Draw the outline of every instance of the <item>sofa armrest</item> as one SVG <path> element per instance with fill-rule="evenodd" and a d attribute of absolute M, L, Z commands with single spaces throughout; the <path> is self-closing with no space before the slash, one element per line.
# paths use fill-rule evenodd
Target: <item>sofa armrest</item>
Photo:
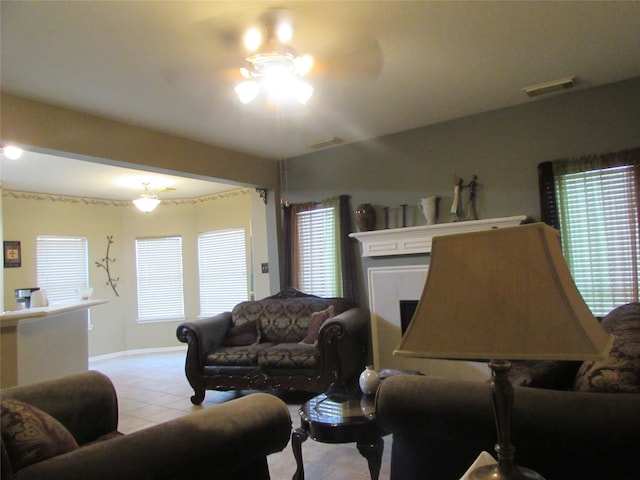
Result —
<path fill-rule="evenodd" d="M 516 463 L 534 469 L 547 478 L 640 478 L 640 466 L 633 459 L 640 446 L 640 396 L 636 394 L 609 394 L 552 390 L 526 387 L 515 387 L 512 421 L 512 437 L 516 450 Z M 482 450 L 495 454 L 493 448 L 497 438 L 489 383 L 437 379 L 421 376 L 397 376 L 384 380 L 376 395 L 376 414 L 383 428 L 394 435 L 392 466 L 400 475 L 392 478 L 433 478 L 459 478 Z M 414 472 L 421 472 L 421 476 L 414 476 Z"/>
<path fill-rule="evenodd" d="M 348 336 L 358 336 L 362 337 L 365 333 L 367 322 L 367 313 L 364 309 L 357 307 L 347 310 L 327 320 L 322 326 L 319 333 L 319 343 L 323 340 L 324 333 L 330 329 L 332 325 L 338 325 L 341 331 L 341 335 Z"/>
<path fill-rule="evenodd" d="M 116 431 L 118 422 L 118 407 L 115 389 L 110 379 L 103 374 L 95 371 L 90 371 L 28 385 L 14 387 L 2 390 L 2 398 L 13 398 L 34 406 L 46 412 L 62 423 L 71 433 L 80 445 L 90 442 L 105 434 Z"/>
<path fill-rule="evenodd" d="M 194 356 L 201 370 L 203 367 L 202 363 L 204 354 L 213 351 L 221 346 L 232 323 L 232 317 L 231 312 L 224 312 L 214 316 L 180 324 L 177 328 L 176 335 L 181 342 L 189 344 L 189 348 L 188 357 Z"/>
<path fill-rule="evenodd" d="M 291 431 L 291 420 L 289 410 L 283 401 L 272 395 L 264 393 L 257 393 L 221 404 L 205 408 L 195 413 L 121 437 L 91 445 L 28 467 L 20 471 L 20 478 L 49 480 L 54 479 L 79 480 L 145 479 L 242 478 L 268 479 L 266 455 L 282 450 L 287 445 Z M 258 470 L 249 475 L 247 465 L 255 466 Z"/>
<path fill-rule="evenodd" d="M 327 320 L 320 329 L 318 339 L 318 345 L 324 360 L 332 355 L 336 355 L 343 378 L 348 379 L 361 372 L 366 362 L 366 348 L 368 312 L 364 309 L 357 307 L 347 310 Z"/>

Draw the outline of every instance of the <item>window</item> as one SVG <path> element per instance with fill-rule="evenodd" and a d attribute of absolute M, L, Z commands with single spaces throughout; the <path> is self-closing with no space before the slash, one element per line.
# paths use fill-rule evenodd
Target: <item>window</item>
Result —
<path fill-rule="evenodd" d="M 183 279 L 182 256 L 182 237 L 164 237 L 162 238 L 136 239 L 136 246 L 138 317 L 138 322 L 174 321 L 184 319 Z"/>
<path fill-rule="evenodd" d="M 340 261 L 336 238 L 336 210 L 333 206 L 296 212 L 297 228 L 297 253 L 295 273 L 295 287 L 307 293 L 325 297 L 341 296 Z"/>
<path fill-rule="evenodd" d="M 200 286 L 200 316 L 208 316 L 232 310 L 235 305 L 248 299 L 246 250 L 245 233 L 244 229 L 232 229 L 203 233 L 198 236 L 198 254 Z"/>
<path fill-rule="evenodd" d="M 71 302 L 78 299 L 78 289 L 88 287 L 88 264 L 87 239 L 82 237 L 38 236 L 36 240 L 36 256 L 37 286 L 44 290 L 51 305 Z"/>
<path fill-rule="evenodd" d="M 555 182 L 558 207 L 557 213 L 561 232 L 563 252 L 578 288 L 594 315 L 604 315 L 620 304 L 638 300 L 638 264 L 640 256 L 637 194 L 634 166 L 627 165 L 558 175 Z"/>
<path fill-rule="evenodd" d="M 355 302 L 356 296 L 356 283 L 355 244 L 349 236 L 351 230 L 351 212 L 348 194 L 325 199 L 319 204 L 311 202 L 296 204 L 285 203 L 282 207 L 284 248 L 283 282 L 285 287 L 294 287 L 312 294 L 323 296 L 328 295 L 346 298 Z"/>

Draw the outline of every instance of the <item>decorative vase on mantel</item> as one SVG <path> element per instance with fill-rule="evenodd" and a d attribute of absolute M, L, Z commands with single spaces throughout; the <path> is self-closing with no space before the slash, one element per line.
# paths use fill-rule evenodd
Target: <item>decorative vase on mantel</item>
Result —
<path fill-rule="evenodd" d="M 355 213 L 356 221 L 359 231 L 363 232 L 375 230 L 376 220 L 376 213 L 374 208 L 370 203 L 367 203 L 356 206 Z"/>
<path fill-rule="evenodd" d="M 426 221 L 426 225 L 432 225 L 437 223 L 438 203 L 439 197 L 435 196 L 429 196 L 421 199 L 419 206 L 424 216 Z"/>

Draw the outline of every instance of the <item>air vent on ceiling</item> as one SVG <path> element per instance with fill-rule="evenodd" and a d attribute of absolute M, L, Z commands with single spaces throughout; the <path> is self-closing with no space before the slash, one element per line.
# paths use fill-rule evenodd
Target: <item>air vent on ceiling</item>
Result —
<path fill-rule="evenodd" d="M 532 97 L 536 97 L 574 88 L 576 83 L 574 75 L 572 76 L 563 78 L 539 84 L 527 87 L 523 89 L 527 96 Z"/>
<path fill-rule="evenodd" d="M 311 143 L 308 146 L 313 149 L 320 149 L 340 144 L 344 142 L 344 140 L 340 138 L 336 137 L 331 137 L 331 138 Z"/>

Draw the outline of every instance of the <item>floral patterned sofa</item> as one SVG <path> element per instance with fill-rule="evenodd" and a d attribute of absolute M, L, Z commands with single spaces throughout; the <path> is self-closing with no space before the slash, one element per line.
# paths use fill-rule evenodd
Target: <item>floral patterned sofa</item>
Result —
<path fill-rule="evenodd" d="M 323 392 L 338 389 L 357 377 L 366 364 L 367 312 L 343 298 L 324 298 L 304 293 L 289 287 L 275 295 L 259 300 L 241 302 L 231 310 L 209 318 L 183 323 L 177 327 L 177 338 L 188 345 L 185 368 L 187 378 L 194 391 L 191 401 L 197 405 L 203 402 L 206 390 L 237 390 L 248 389 Z"/>

